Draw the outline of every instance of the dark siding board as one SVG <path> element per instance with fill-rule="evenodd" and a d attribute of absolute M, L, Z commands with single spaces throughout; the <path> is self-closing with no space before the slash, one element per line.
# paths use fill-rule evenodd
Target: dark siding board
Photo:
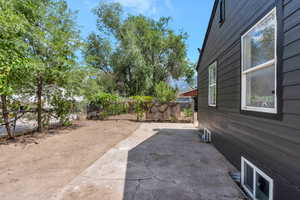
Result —
<path fill-rule="evenodd" d="M 235 99 L 235 103 L 236 105 L 238 101 L 239 103 L 240 97 L 241 96 L 235 93 L 237 92 L 228 93 L 228 92 L 222 95 L 219 95 L 218 99 L 223 100 L 221 99 L 226 99 L 230 98 L 230 97 Z"/>
<path fill-rule="evenodd" d="M 207 51 L 204 52 L 203 58 L 211 58 L 208 62 L 217 55 L 221 52 L 226 51 L 226 49 L 240 39 L 241 34 L 253 25 L 256 21 L 266 10 L 268 8 L 273 5 L 275 1 L 266 0 L 256 1 L 248 1 L 244 0 L 236 1 L 238 0 L 227 1 L 227 4 L 232 6 L 232 7 L 236 13 L 231 16 L 227 16 L 227 21 L 231 22 L 223 25 L 221 29 L 218 28 L 218 24 L 213 24 L 212 29 L 215 31 L 211 33 L 213 42 L 208 39 L 209 46 L 215 48 L 208 52 L 206 57 L 205 55 Z M 260 9 L 260 12 L 244 12 L 241 16 L 240 10 L 238 10 L 239 5 L 249 10 L 255 10 Z M 207 63 L 207 60 L 203 59 L 203 62 L 201 60 L 201 64 L 203 63 Z"/>
<path fill-rule="evenodd" d="M 200 67 L 198 71 L 199 74 L 204 74 L 202 73 L 208 72 L 208 68 L 209 64 L 206 65 L 206 66 L 202 68 Z M 201 66 L 201 65 L 200 64 L 200 66 Z"/>
<path fill-rule="evenodd" d="M 199 86 L 200 84 L 202 85 L 200 86 L 199 87 L 199 91 L 200 89 L 202 93 L 204 91 L 202 90 L 207 90 L 208 92 L 208 83 L 204 82 L 199 82 Z"/>
<path fill-rule="evenodd" d="M 256 157 L 256 153 L 255 155 L 251 155 L 245 147 L 246 146 L 242 144 L 233 139 L 223 135 L 226 135 L 224 134 L 216 134 L 212 136 L 213 142 L 213 143 L 217 148 L 217 149 L 225 155 L 239 170 L 240 168 L 240 161 L 239 157 L 244 156 L 254 163 L 260 168 L 264 168 L 264 172 L 275 179 L 274 188 L 274 199 L 283 200 L 294 200 L 292 199 L 298 200 L 299 195 L 300 197 L 300 193 L 297 188 L 296 190 L 295 187 L 297 186 L 291 184 L 286 178 L 282 177 L 276 173 L 272 173 L 272 170 L 268 168 L 268 166 L 264 163 L 258 163 Z M 275 161 L 278 166 L 278 164 L 275 160 L 274 163 Z"/>
<path fill-rule="evenodd" d="M 274 127 L 278 128 L 282 127 L 287 128 L 292 128 L 294 127 L 290 127 L 286 124 L 279 120 L 273 120 L 266 118 L 261 118 L 249 115 L 239 114 L 235 114 L 237 115 L 233 115 L 234 119 L 239 119 L 245 122 L 252 124 L 254 127 L 257 122 L 258 124 L 263 123 L 265 125 L 270 125 L 270 131 L 273 131 Z M 300 125 L 295 128 L 300 130 Z"/>
<path fill-rule="evenodd" d="M 284 32 L 286 32 L 293 28 L 294 27 L 299 25 L 300 21 L 300 10 L 298 10 L 298 11 L 294 13 L 290 16 L 287 18 L 286 19 L 284 22 Z"/>
<path fill-rule="evenodd" d="M 296 128 L 300 129 L 299 120 L 300 122 L 300 115 L 286 114 L 283 116 L 283 120 L 284 124 L 288 125 L 290 127 Z"/>
<path fill-rule="evenodd" d="M 232 98 L 233 97 L 229 98 L 218 99 L 218 104 L 217 104 L 219 108 L 218 107 L 218 111 L 219 109 L 221 110 L 223 108 L 236 108 L 238 109 L 239 107 L 240 106 L 235 103 L 238 99 L 238 97 Z"/>
<path fill-rule="evenodd" d="M 208 91 L 208 88 L 206 87 L 198 87 L 198 90 L 201 91 L 202 94 L 200 95 L 202 96 L 198 95 L 198 97 L 199 97 L 206 95 L 207 95 Z"/>
<path fill-rule="evenodd" d="M 229 47 L 226 51 L 226 53 L 223 52 L 223 55 L 220 55 L 220 57 L 219 61 L 222 65 L 224 62 L 225 61 L 226 61 L 236 54 L 240 55 L 240 42 L 239 40 L 237 44 L 233 44 L 235 45 L 233 47 Z"/>
<path fill-rule="evenodd" d="M 240 88 L 235 86 L 232 87 L 224 88 L 223 89 L 218 91 L 218 95 L 220 95 L 218 96 L 226 94 L 239 93 Z"/>
<path fill-rule="evenodd" d="M 266 149 L 268 146 L 269 154 L 273 151 L 283 154 L 286 156 L 292 157 L 295 159 L 300 159 L 300 155 L 299 130 L 289 131 L 284 127 L 282 127 L 278 130 L 275 130 L 271 132 L 266 129 L 268 126 L 261 123 L 256 123 L 256 126 L 254 126 L 250 123 L 246 123 L 241 120 L 238 120 L 232 117 L 232 115 L 227 113 L 225 114 L 219 112 L 217 113 L 212 113 L 209 115 L 214 115 L 215 121 L 216 123 L 210 123 L 209 127 L 212 131 L 219 130 L 215 132 L 223 132 L 223 134 L 229 135 L 233 138 L 237 138 L 241 141 L 248 145 Z M 228 118 L 224 121 L 224 114 Z M 260 137 L 263 133 L 264 137 Z M 292 135 L 295 139 L 291 139 Z M 281 145 L 275 145 L 279 143 L 279 141 Z M 261 142 L 261 145 L 257 144 Z"/>
<path fill-rule="evenodd" d="M 200 81 L 200 83 L 204 84 L 202 83 L 207 84 L 208 84 L 208 74 L 204 74 L 206 75 L 202 75 L 202 77 Z"/>
<path fill-rule="evenodd" d="M 223 62 L 218 64 L 218 65 L 222 67 L 220 67 L 222 71 L 226 72 L 226 69 L 230 69 L 232 67 L 240 67 L 241 58 L 240 53 L 241 52 L 238 52 L 234 54 L 229 58 Z"/>
<path fill-rule="evenodd" d="M 217 22 L 215 21 L 212 25 L 212 29 L 215 30 L 210 32 L 210 37 L 212 38 L 208 38 L 207 44 L 210 48 L 207 52 L 207 49 L 204 53 L 204 55 L 202 60 L 204 63 L 208 63 L 216 56 L 211 56 L 214 54 L 213 51 L 218 51 L 218 49 L 220 45 L 221 42 L 225 40 L 225 38 L 217 37 L 214 36 L 219 35 L 219 31 L 224 29 L 225 26 L 229 26 L 228 25 L 229 20 L 232 24 L 234 19 L 232 16 L 233 15 L 237 13 L 237 10 L 243 7 L 243 3 L 245 3 L 246 2 L 238 1 L 233 1 L 233 2 L 236 6 L 237 9 L 232 11 L 233 12 L 226 12 L 226 22 L 223 24 L 222 29 L 219 30 L 218 27 L 219 26 Z M 232 9 L 232 1 L 226 1 L 227 11 Z M 216 47 L 214 50 L 211 48 Z M 206 57 L 206 54 L 211 54 L 207 56 Z M 211 60 L 207 60 L 208 57 Z"/>
<path fill-rule="evenodd" d="M 283 61 L 283 72 L 287 72 L 291 71 L 298 70 L 300 69 L 300 51 L 299 54 L 293 57 L 291 57 Z"/>
<path fill-rule="evenodd" d="M 236 77 L 240 75 L 240 72 L 235 70 L 233 71 L 231 72 L 233 73 L 229 73 L 225 74 L 221 79 L 220 77 L 218 82 L 233 81 L 238 79 L 240 77 Z M 222 85 L 221 83 L 220 85 Z"/>
<path fill-rule="evenodd" d="M 218 109 L 222 112 L 233 113 L 238 113 L 239 112 L 239 108 L 235 107 L 230 108 L 232 107 L 225 107 L 227 108 L 222 108 Z"/>
<path fill-rule="evenodd" d="M 206 87 L 198 87 L 199 91 L 201 91 L 201 93 L 203 93 L 201 96 L 207 95 L 208 91 L 208 88 Z M 200 96 L 200 95 L 199 94 L 199 96 Z"/>
<path fill-rule="evenodd" d="M 235 70 L 239 70 L 240 68 L 240 62 L 241 62 L 239 57 L 235 58 L 236 57 L 232 57 L 232 60 L 228 60 L 228 64 L 227 65 L 221 64 L 223 65 L 219 65 L 219 69 L 218 72 L 222 75 L 227 73 L 230 72 L 235 69 Z"/>
<path fill-rule="evenodd" d="M 207 51 L 204 52 L 203 61 L 205 63 L 211 62 L 211 59 L 216 56 L 215 55 L 216 51 L 218 51 L 221 49 L 219 47 L 224 45 L 223 41 L 226 41 L 226 35 L 224 34 L 225 35 L 220 34 L 220 31 L 224 32 L 224 33 L 228 31 L 224 28 L 229 25 L 228 24 L 229 20 L 231 23 L 229 24 L 233 24 L 237 25 L 235 17 L 233 17 L 233 16 L 238 14 L 238 10 L 242 8 L 244 4 L 249 4 L 249 1 L 239 1 L 233 0 L 235 1 L 227 1 L 226 3 L 227 7 L 227 11 L 231 10 L 232 8 L 232 4 L 236 4 L 235 5 L 237 9 L 233 9 L 233 11 L 231 12 L 226 12 L 227 16 L 226 17 L 226 21 L 220 30 L 218 27 L 219 26 L 217 20 L 212 24 L 212 29 L 215 30 L 210 32 L 210 37 L 212 38 L 208 38 L 207 45 L 208 46 L 211 48 L 211 47 L 215 47 L 214 49 Z M 219 37 L 216 37 L 216 35 L 219 35 Z M 210 60 L 206 60 L 208 57 Z M 205 57 L 206 54 L 210 54 L 206 56 Z"/>
<path fill-rule="evenodd" d="M 199 83 L 200 86 L 199 87 L 201 91 L 202 94 L 203 90 L 208 90 L 208 83 L 207 82 L 203 82 L 201 81 Z M 201 83 L 202 83 L 202 84 Z M 201 85 L 200 84 L 201 84 Z M 200 96 L 200 95 L 199 96 Z"/>
<path fill-rule="evenodd" d="M 218 108 L 219 113 L 220 112 L 233 113 L 238 113 L 239 111 L 239 107 L 236 105 L 231 104 L 233 105 L 229 105 L 227 102 L 226 107 Z"/>
<path fill-rule="evenodd" d="M 285 33 L 284 45 L 287 46 L 287 45 L 292 43 L 300 39 L 300 24 L 297 26 L 296 26 L 288 31 L 288 32 Z"/>
<path fill-rule="evenodd" d="M 208 91 L 208 88 L 206 84 L 204 85 L 203 83 L 202 85 L 198 87 L 201 92 L 202 93 L 204 94 L 201 95 L 205 94 L 203 92 Z M 200 83 L 201 83 L 201 82 L 200 81 Z M 199 94 L 199 96 L 200 96 L 200 95 Z"/>
<path fill-rule="evenodd" d="M 300 85 L 300 70 L 295 70 L 297 71 L 288 72 L 283 74 L 283 86 L 296 85 Z M 300 93 L 300 90 L 298 90 L 298 93 Z"/>
<path fill-rule="evenodd" d="M 235 76 L 240 74 L 239 71 L 234 70 L 230 73 L 228 73 L 224 75 L 224 77 L 219 78 L 219 82 L 222 82 L 222 84 L 220 84 L 222 87 L 223 83 L 233 82 L 232 81 L 235 83 L 235 81 L 238 81 L 238 78 Z"/>
<path fill-rule="evenodd" d="M 284 6 L 289 3 L 293 1 L 294 0 L 284 0 L 283 4 Z"/>
<path fill-rule="evenodd" d="M 300 85 L 295 85 L 297 86 L 293 86 L 285 87 L 283 89 L 283 99 L 286 100 L 297 100 L 299 101 L 298 103 L 300 104 Z"/>
<path fill-rule="evenodd" d="M 289 45 L 284 47 L 283 59 L 286 59 L 296 55 L 300 53 L 299 51 L 300 49 L 300 40 L 298 40 L 294 42 L 289 44 Z"/>
<path fill-rule="evenodd" d="M 214 113 L 217 114 L 221 117 L 223 117 L 223 119 L 221 120 L 227 121 L 230 123 L 238 124 L 238 126 L 248 127 L 254 129 L 256 133 L 266 136 L 267 135 L 271 135 L 276 138 L 277 137 L 283 139 L 288 140 L 292 143 L 294 143 L 298 145 L 300 145 L 300 129 L 294 128 L 291 129 L 290 127 L 279 123 L 268 123 L 267 124 L 268 120 L 260 120 L 256 118 L 257 119 L 251 120 L 247 120 L 247 118 L 245 115 L 241 115 L 237 114 L 226 115 L 226 113 L 216 113 L 218 112 Z M 276 129 L 274 129 L 274 126 L 276 126 Z"/>
<path fill-rule="evenodd" d="M 298 100 L 285 100 L 283 104 L 283 112 L 289 114 L 295 114 L 300 115 L 300 103 L 299 103 L 300 101 Z"/>
<path fill-rule="evenodd" d="M 247 137 L 251 141 L 256 140 L 250 145 L 254 147 L 257 142 L 261 142 L 265 145 L 260 145 L 260 149 L 264 146 L 272 147 L 275 151 L 279 151 L 283 153 L 294 157 L 298 159 L 300 158 L 299 149 L 300 148 L 299 143 L 299 130 L 288 131 L 287 127 L 282 127 L 275 131 L 269 132 L 267 128 L 271 125 L 266 125 L 261 122 L 255 124 L 255 126 L 251 123 L 246 123 L 242 120 L 238 120 L 234 117 L 234 114 L 223 113 L 219 112 L 218 113 L 214 113 L 204 113 L 209 117 L 207 120 L 213 116 L 215 120 L 213 123 L 207 122 L 209 124 L 209 128 L 213 130 L 218 129 L 217 133 L 218 132 L 223 132 L 223 134 L 231 134 L 231 136 L 243 139 L 243 137 Z M 262 133 L 267 139 L 261 137 Z M 276 145 L 280 140 L 281 145 Z M 296 139 L 292 139 L 291 136 L 295 138 Z M 243 140 L 247 143 L 246 139 Z M 294 148 L 290 148 L 291 145 Z M 226 119 L 223 118 L 226 117 Z"/>
<path fill-rule="evenodd" d="M 236 77 L 237 73 L 240 73 L 240 65 L 231 65 L 232 66 L 228 66 L 226 70 L 224 68 L 224 72 L 222 68 L 221 67 L 218 71 L 219 76 L 220 75 L 218 78 L 221 80 L 227 80 L 228 78 L 234 76 L 232 77 Z M 236 64 L 239 62 L 240 61 L 236 61 Z"/>
<path fill-rule="evenodd" d="M 237 95 L 234 93 L 231 94 L 219 95 L 219 98 L 217 99 L 221 100 L 223 100 L 219 102 L 221 103 L 222 101 L 230 100 L 234 100 L 235 105 L 237 101 L 239 101 L 240 98 L 239 95 Z"/>
<path fill-rule="evenodd" d="M 231 87 L 235 87 L 233 86 L 238 87 L 240 87 L 240 79 L 230 79 L 226 81 L 221 82 L 223 83 L 217 88 L 220 90 L 222 90 L 224 88 Z"/>
<path fill-rule="evenodd" d="M 229 73 L 233 71 L 233 70 L 237 70 L 240 71 L 240 58 L 239 58 L 237 59 L 236 59 L 228 65 L 226 66 L 221 65 L 220 68 L 221 69 L 217 72 L 219 72 L 221 76 L 227 73 Z"/>
<path fill-rule="evenodd" d="M 235 102 L 237 102 L 241 99 L 240 98 L 239 96 L 235 96 L 230 94 L 228 96 L 220 95 L 219 94 L 218 103 L 218 107 L 219 105 L 218 109 L 227 108 L 238 108 L 239 110 L 240 106 L 240 105 Z M 221 96 L 223 97 L 220 97 Z"/>
<path fill-rule="evenodd" d="M 200 103 L 199 104 L 200 106 L 199 107 L 203 106 L 202 107 L 204 106 L 205 107 L 209 106 L 208 105 L 207 99 L 199 99 Z"/>
<path fill-rule="evenodd" d="M 300 1 L 298 0 L 294 0 L 292 1 L 288 4 L 284 6 L 284 18 L 288 18 L 290 16 L 294 13 L 298 11 L 300 7 Z"/>
<path fill-rule="evenodd" d="M 284 73 L 280 74 L 283 86 L 281 89 L 281 80 L 278 81 L 280 92 L 282 95 L 279 100 L 283 107 L 283 113 L 281 118 L 276 119 L 264 118 L 242 113 L 240 111 L 241 98 L 240 94 L 241 86 L 241 43 L 240 39 L 242 34 L 256 23 L 256 21 L 271 9 L 274 4 L 275 0 L 232 0 L 226 2 L 226 22 L 220 27 L 217 21 L 212 22 L 211 30 L 206 43 L 201 60 L 200 60 L 198 73 L 200 77 L 199 84 L 200 91 L 199 100 L 199 109 L 198 114 L 200 126 L 210 128 L 213 134 L 213 143 L 236 167 L 240 168 L 240 160 L 242 155 L 246 157 L 274 179 L 275 183 L 275 193 L 274 200 L 280 200 L 284 199 L 295 200 L 300 200 L 300 191 L 296 188 L 300 186 L 300 177 L 294 174 L 300 174 L 300 78 L 300 36 L 299 26 L 300 22 L 299 16 L 300 0 L 276 0 L 276 2 L 282 1 L 284 5 L 284 20 L 279 19 L 279 25 L 283 24 L 283 28 L 280 32 L 285 31 L 282 42 L 284 46 L 283 51 L 282 70 Z M 212 108 L 208 107 L 208 65 L 217 60 L 218 62 L 217 99 L 217 108 Z"/>

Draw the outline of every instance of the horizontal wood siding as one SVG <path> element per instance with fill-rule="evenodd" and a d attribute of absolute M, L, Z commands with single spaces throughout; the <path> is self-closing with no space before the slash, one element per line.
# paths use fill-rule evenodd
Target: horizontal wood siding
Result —
<path fill-rule="evenodd" d="M 226 3 L 226 18 L 224 23 L 221 27 L 218 21 L 219 9 L 217 9 L 207 40 L 199 66 L 198 71 L 199 104 L 198 117 L 200 124 L 200 128 L 209 128 L 213 134 L 213 144 L 238 168 L 240 168 L 241 156 L 244 156 L 267 174 L 274 179 L 275 186 L 274 191 L 274 200 L 300 200 L 300 0 L 228 0 Z M 279 62 L 279 70 L 282 81 L 279 80 L 279 90 L 283 94 L 279 100 L 282 106 L 282 117 L 279 119 L 273 119 L 260 117 L 256 117 L 252 115 L 241 113 L 240 109 L 241 103 L 241 79 L 240 75 L 241 71 L 241 35 L 244 33 L 262 17 L 276 5 L 282 5 L 282 18 L 278 19 L 279 25 L 282 24 L 281 34 L 278 39 L 282 39 L 282 63 Z M 208 107 L 208 66 L 215 61 L 218 61 L 217 72 L 217 108 Z"/>

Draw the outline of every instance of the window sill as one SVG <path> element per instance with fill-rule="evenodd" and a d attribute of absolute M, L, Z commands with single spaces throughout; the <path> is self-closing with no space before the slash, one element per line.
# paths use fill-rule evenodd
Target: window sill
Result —
<path fill-rule="evenodd" d="M 275 108 L 266 108 L 254 107 L 244 106 L 246 107 L 242 107 L 242 111 L 248 111 L 257 112 L 271 114 L 277 114 L 277 109 Z"/>
<path fill-rule="evenodd" d="M 258 111 L 249 110 L 241 109 L 240 112 L 241 114 L 249 116 L 257 117 L 266 119 L 275 120 L 280 120 L 278 121 L 282 120 L 282 114 L 278 113 L 279 112 L 274 113 Z"/>

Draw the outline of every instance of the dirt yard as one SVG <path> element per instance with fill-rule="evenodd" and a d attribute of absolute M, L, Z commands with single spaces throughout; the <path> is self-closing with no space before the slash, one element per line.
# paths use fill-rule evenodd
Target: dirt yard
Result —
<path fill-rule="evenodd" d="M 128 119 L 134 119 L 134 116 L 127 115 L 104 121 L 77 121 L 73 127 L 59 130 L 52 131 L 46 135 L 40 135 L 33 137 L 29 137 L 19 138 L 19 142 L 0 145 L 0 200 L 40 200 L 49 199 L 55 192 L 68 183 L 99 158 L 108 150 L 122 140 L 126 138 L 138 128 L 140 124 Z"/>

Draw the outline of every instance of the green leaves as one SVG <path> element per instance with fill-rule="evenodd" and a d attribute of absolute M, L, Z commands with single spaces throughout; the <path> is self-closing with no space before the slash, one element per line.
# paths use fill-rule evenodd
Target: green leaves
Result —
<path fill-rule="evenodd" d="M 4 98 L 11 100 L 13 95 L 21 97 L 26 96 L 32 97 L 37 96 L 39 100 L 37 105 L 40 117 L 42 111 L 43 103 L 46 99 L 52 105 L 56 113 L 61 119 L 66 117 L 72 111 L 70 99 L 74 94 L 75 87 L 70 85 L 71 72 L 77 64 L 76 56 L 76 52 L 81 45 L 78 28 L 75 22 L 75 13 L 70 10 L 65 0 L 0 0 L 0 95 L 4 95 Z M 62 98 L 61 93 L 57 94 L 58 87 L 66 92 Z M 7 104 L 1 106 L 6 107 L 10 106 L 11 102 Z"/>
<path fill-rule="evenodd" d="M 129 98 L 133 101 L 134 105 L 134 109 L 137 116 L 137 120 L 139 121 L 140 120 L 144 117 L 145 112 L 147 112 L 150 108 L 153 102 L 153 97 L 149 96 L 133 96 Z"/>
<path fill-rule="evenodd" d="M 155 86 L 155 96 L 157 101 L 161 103 L 165 103 L 174 101 L 176 98 L 177 90 L 170 87 L 167 83 L 163 82 L 161 82 Z"/>
<path fill-rule="evenodd" d="M 94 11 L 97 17 L 97 26 L 100 34 L 92 34 L 88 37 L 86 47 L 84 51 L 85 59 L 87 64 L 104 72 L 112 74 L 112 81 L 116 82 L 117 86 L 116 90 L 121 94 L 126 96 L 139 95 L 153 95 L 155 85 L 161 81 L 168 81 L 170 78 L 175 79 L 186 78 L 189 82 L 193 74 L 193 70 L 187 59 L 185 41 L 187 38 L 187 33 L 176 33 L 169 28 L 170 17 L 163 17 L 158 20 L 154 20 L 141 15 L 137 16 L 129 15 L 124 17 L 122 7 L 117 3 L 101 3 Z"/>
<path fill-rule="evenodd" d="M 17 1 L 9 0 L 0 0 L 0 10 L 1 8 L 0 17 L 0 85 L 0 95 L 7 95 L 12 94 L 18 85 L 23 83 L 24 79 L 20 78 L 28 71 L 28 67 L 29 58 L 27 58 L 27 49 L 28 47 L 25 41 L 26 35 L 27 30 L 28 32 L 28 22 L 20 12 L 16 12 L 15 7 L 18 3 Z"/>
<path fill-rule="evenodd" d="M 111 45 L 109 41 L 103 38 L 102 38 L 94 33 L 93 33 L 88 36 L 86 44 L 83 52 L 86 63 L 91 67 L 98 69 L 104 72 L 111 72 L 112 70 L 110 66 L 111 51 L 112 51 Z"/>
<path fill-rule="evenodd" d="M 94 8 L 94 13 L 97 17 L 98 16 L 97 22 L 97 26 L 100 31 L 109 34 L 114 34 L 115 36 L 121 33 L 118 31 L 120 30 L 121 22 L 122 24 L 121 16 L 123 12 L 121 5 L 118 3 L 109 3 L 111 4 L 104 3 L 100 3 L 98 7 L 95 10 Z"/>
<path fill-rule="evenodd" d="M 112 103 L 116 103 L 119 99 L 120 98 L 116 95 L 115 95 L 108 93 L 102 92 L 98 92 L 98 93 L 92 96 L 90 100 L 92 104 L 100 106 L 103 108 L 107 107 L 108 106 Z"/>

